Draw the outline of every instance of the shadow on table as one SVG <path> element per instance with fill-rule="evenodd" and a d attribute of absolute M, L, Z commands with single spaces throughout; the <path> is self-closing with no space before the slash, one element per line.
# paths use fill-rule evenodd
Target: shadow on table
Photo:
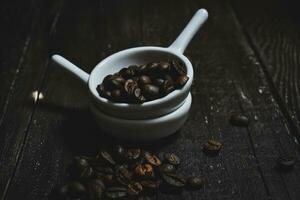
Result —
<path fill-rule="evenodd" d="M 62 137 L 63 142 L 66 147 L 72 154 L 77 155 L 92 155 L 96 153 L 99 149 L 105 149 L 110 148 L 118 144 L 123 145 L 129 148 L 141 148 L 146 149 L 150 151 L 159 151 L 160 148 L 170 143 L 178 137 L 178 132 L 172 135 L 162 139 L 148 142 L 142 142 L 126 141 L 111 137 L 104 133 L 101 129 L 97 124 L 93 116 L 88 107 L 78 108 L 74 108 L 57 105 L 47 102 L 40 102 L 40 108 L 49 110 L 49 112 L 52 112 L 63 118 L 61 126 L 59 126 L 55 132 L 58 136 L 58 137 Z"/>

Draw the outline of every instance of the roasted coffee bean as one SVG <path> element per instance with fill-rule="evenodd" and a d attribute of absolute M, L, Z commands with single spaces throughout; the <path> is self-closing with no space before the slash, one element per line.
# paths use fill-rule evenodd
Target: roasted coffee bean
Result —
<path fill-rule="evenodd" d="M 111 187 L 107 189 L 105 193 L 108 198 L 113 199 L 117 199 L 125 197 L 127 194 L 127 189 L 124 187 Z"/>
<path fill-rule="evenodd" d="M 128 160 L 129 161 L 137 160 L 140 156 L 141 154 L 141 150 L 139 149 L 128 149 L 128 151 L 126 153 L 126 157 Z"/>
<path fill-rule="evenodd" d="M 145 160 L 149 163 L 154 166 L 160 166 L 161 164 L 161 162 L 159 158 L 153 154 L 149 153 L 150 152 L 145 152 L 144 155 Z"/>
<path fill-rule="evenodd" d="M 87 159 L 77 156 L 75 157 L 74 158 L 74 165 L 76 169 L 77 170 L 81 171 L 82 170 L 89 166 L 89 164 L 87 160 Z"/>
<path fill-rule="evenodd" d="M 151 80 L 149 76 L 143 75 L 139 77 L 138 84 L 141 86 L 148 84 L 151 84 Z"/>
<path fill-rule="evenodd" d="M 157 189 L 159 186 L 159 182 L 152 180 L 143 180 L 140 182 L 144 189 L 153 190 Z"/>
<path fill-rule="evenodd" d="M 97 91 L 101 97 L 103 97 L 109 99 L 111 98 L 111 92 L 106 90 L 105 89 L 103 85 L 101 84 L 99 85 L 98 85 L 96 89 L 97 89 Z"/>
<path fill-rule="evenodd" d="M 130 195 L 138 195 L 142 192 L 143 188 L 143 186 L 138 182 L 134 182 L 136 183 L 129 184 L 127 187 L 127 193 Z"/>
<path fill-rule="evenodd" d="M 154 62 L 152 63 L 147 64 L 146 70 L 148 74 L 155 75 L 159 72 L 159 63 Z"/>
<path fill-rule="evenodd" d="M 79 174 L 79 178 L 86 179 L 86 178 L 90 178 L 93 174 L 93 168 L 89 166 L 87 167 L 80 172 Z"/>
<path fill-rule="evenodd" d="M 110 154 L 106 151 L 103 150 L 99 152 L 97 156 L 97 159 L 105 162 L 108 164 L 113 165 L 117 164 L 116 163 Z"/>
<path fill-rule="evenodd" d="M 276 166 L 278 170 L 283 171 L 291 171 L 293 169 L 296 162 L 295 158 L 294 157 L 286 156 L 285 157 L 281 156 L 277 159 L 277 166 Z"/>
<path fill-rule="evenodd" d="M 102 197 L 103 191 L 105 190 L 105 186 L 103 182 L 99 179 L 94 179 L 90 180 L 86 185 L 86 188 L 88 196 L 90 200 L 100 200 Z"/>
<path fill-rule="evenodd" d="M 230 117 L 229 121 L 232 125 L 244 127 L 248 126 L 249 123 L 249 119 L 245 116 L 241 114 L 237 113 L 232 113 Z"/>
<path fill-rule="evenodd" d="M 84 195 L 86 191 L 86 187 L 85 189 L 84 185 L 77 181 L 73 181 L 69 183 L 68 186 L 68 194 L 73 197 L 80 197 Z"/>
<path fill-rule="evenodd" d="M 113 174 L 114 172 L 114 170 L 112 168 L 108 167 L 106 167 L 97 165 L 93 167 L 94 171 L 98 173 L 107 174 Z"/>
<path fill-rule="evenodd" d="M 203 145 L 202 150 L 204 153 L 210 156 L 214 156 L 218 154 L 222 147 L 222 144 L 219 142 L 215 140 L 209 139 L 211 140 L 209 140 Z"/>
<path fill-rule="evenodd" d="M 204 180 L 202 178 L 198 177 L 190 177 L 189 179 L 188 177 L 186 184 L 187 182 L 186 187 L 186 188 L 192 190 L 196 190 L 202 188 L 204 184 Z"/>
<path fill-rule="evenodd" d="M 175 89 L 173 81 L 167 80 L 166 79 L 160 89 L 162 94 L 166 95 L 170 93 Z"/>
<path fill-rule="evenodd" d="M 166 163 L 162 165 L 159 167 L 159 170 L 164 173 L 170 173 L 175 171 L 176 169 L 176 167 L 175 166 L 171 164 Z"/>
<path fill-rule="evenodd" d="M 161 78 L 156 78 L 153 80 L 153 84 L 158 87 L 160 88 L 164 83 L 165 80 Z"/>
<path fill-rule="evenodd" d="M 102 82 L 103 85 L 105 89 L 110 89 L 111 85 L 111 82 L 113 75 L 109 74 L 110 75 L 105 76 Z"/>
<path fill-rule="evenodd" d="M 174 60 L 172 61 L 171 62 L 171 74 L 176 77 L 180 76 L 181 75 L 186 75 L 186 70 L 184 65 L 179 62 L 175 60 Z"/>
<path fill-rule="evenodd" d="M 168 74 L 164 74 L 163 77 L 164 80 L 167 80 L 173 82 L 173 80 L 172 76 Z"/>
<path fill-rule="evenodd" d="M 134 171 L 137 176 L 146 176 L 150 177 L 154 175 L 153 169 L 151 165 L 149 164 L 140 164 L 136 166 Z"/>
<path fill-rule="evenodd" d="M 176 79 L 175 84 L 176 82 L 176 87 L 179 88 L 183 87 L 188 81 L 189 79 L 189 77 L 185 75 L 181 75 Z"/>
<path fill-rule="evenodd" d="M 124 87 L 124 89 L 128 95 L 131 95 L 129 96 L 133 95 L 134 91 L 138 86 L 138 85 L 134 80 L 130 79 L 129 79 L 125 82 Z"/>
<path fill-rule="evenodd" d="M 147 69 L 147 64 L 142 64 L 144 65 L 140 65 L 138 71 L 139 74 L 145 74 Z"/>
<path fill-rule="evenodd" d="M 140 96 L 142 96 L 142 93 L 141 89 L 137 87 L 137 89 L 136 87 L 133 93 L 133 97 L 137 100 L 140 100 Z"/>
<path fill-rule="evenodd" d="M 172 153 L 166 153 L 164 156 L 165 161 L 169 163 L 170 164 L 175 165 L 175 166 L 180 164 L 180 159 L 176 154 Z"/>
<path fill-rule="evenodd" d="M 159 64 L 159 68 L 160 72 L 164 73 L 168 73 L 170 70 L 170 63 L 166 62 L 160 62 Z"/>
<path fill-rule="evenodd" d="M 125 79 L 123 77 L 119 76 L 115 76 L 113 75 L 110 82 L 110 87 L 108 88 L 113 89 L 121 89 L 123 86 L 125 82 Z"/>
<path fill-rule="evenodd" d="M 157 86 L 150 84 L 146 84 L 148 85 L 144 85 L 143 89 L 143 93 L 146 98 L 147 99 L 152 100 L 158 98 L 160 93 L 159 92 L 159 88 Z"/>
<path fill-rule="evenodd" d="M 111 93 L 111 97 L 113 101 L 118 102 L 123 102 L 124 100 L 124 95 L 122 91 L 123 90 L 117 89 L 113 90 Z"/>
<path fill-rule="evenodd" d="M 123 78 L 128 79 L 133 78 L 131 77 L 135 76 L 135 72 L 133 68 L 124 68 L 120 70 L 119 73 Z"/>
<path fill-rule="evenodd" d="M 112 174 L 105 174 L 97 172 L 95 172 L 95 178 L 100 179 L 101 179 L 106 186 L 109 186 L 114 184 L 115 182 L 115 176 Z"/>
<path fill-rule="evenodd" d="M 120 184 L 124 185 L 128 185 L 131 181 L 131 176 L 132 176 L 130 172 L 129 172 L 127 167 L 123 165 L 119 166 L 118 166 L 115 171 L 115 175 L 116 179 Z"/>
<path fill-rule="evenodd" d="M 163 179 L 165 182 L 166 183 L 171 186 L 176 187 L 180 187 L 178 188 L 184 187 L 186 182 L 185 178 L 182 177 L 182 176 L 172 173 L 163 173 L 162 175 Z"/>

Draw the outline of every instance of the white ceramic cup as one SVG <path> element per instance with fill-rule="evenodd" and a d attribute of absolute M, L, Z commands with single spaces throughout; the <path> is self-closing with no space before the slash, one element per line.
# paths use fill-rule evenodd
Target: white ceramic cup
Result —
<path fill-rule="evenodd" d="M 182 55 L 185 49 L 195 34 L 206 20 L 208 16 L 206 9 L 199 9 L 175 41 L 168 48 L 162 47 L 149 46 L 132 48 L 121 51 L 114 54 L 101 61 L 92 71 L 90 74 L 88 74 L 61 56 L 53 54 L 52 59 L 61 66 L 78 77 L 82 81 L 87 84 L 90 92 L 93 105 L 102 112 L 115 117 L 127 119 L 143 119 L 154 118 L 168 114 L 179 108 L 183 103 L 190 91 L 193 79 L 193 66 L 186 56 Z M 99 95 L 96 89 L 98 84 L 102 82 L 105 76 L 116 72 L 125 67 L 133 64 L 138 65 L 153 62 L 165 61 L 163 60 L 178 60 L 184 63 L 189 79 L 183 88 L 172 92 L 164 97 L 151 101 L 140 104 L 115 103 L 104 98 Z"/>

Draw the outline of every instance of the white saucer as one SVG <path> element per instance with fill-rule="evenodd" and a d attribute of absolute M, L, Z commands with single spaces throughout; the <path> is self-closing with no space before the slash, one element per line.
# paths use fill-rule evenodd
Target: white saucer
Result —
<path fill-rule="evenodd" d="M 192 101 L 192 97 L 190 92 L 181 107 L 174 111 L 166 115 L 161 116 L 157 118 L 137 120 L 132 120 L 119 118 L 108 115 L 100 111 L 95 106 L 91 104 L 90 108 L 93 113 L 95 117 L 96 121 L 104 132 L 109 135 L 117 138 L 134 141 L 148 141 L 157 139 L 165 137 L 170 135 L 174 133 L 182 127 L 188 116 Z M 129 115 L 131 113 L 126 113 Z"/>

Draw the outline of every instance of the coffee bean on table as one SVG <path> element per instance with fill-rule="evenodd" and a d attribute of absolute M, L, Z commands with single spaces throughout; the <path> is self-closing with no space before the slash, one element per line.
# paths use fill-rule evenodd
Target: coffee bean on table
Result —
<path fill-rule="evenodd" d="M 111 187 L 107 189 L 105 193 L 108 198 L 113 199 L 117 199 L 125 197 L 127 194 L 127 189 L 124 187 Z"/>
<path fill-rule="evenodd" d="M 188 177 L 186 184 L 187 182 L 186 187 L 189 190 L 196 190 L 202 188 L 204 184 L 204 182 L 203 178 L 197 177 L 190 177 L 189 179 Z"/>
<path fill-rule="evenodd" d="M 171 164 L 166 163 L 164 164 L 159 167 L 159 170 L 164 173 L 168 173 L 173 172 L 177 169 L 176 168 L 175 166 Z"/>
<path fill-rule="evenodd" d="M 115 171 L 115 175 L 116 179 L 120 184 L 124 185 L 128 185 L 131 181 L 131 176 L 132 176 L 128 169 L 125 165 L 120 165 L 122 166 L 118 166 Z"/>
<path fill-rule="evenodd" d="M 153 169 L 151 165 L 149 164 L 140 164 L 136 166 L 134 171 L 137 176 L 141 177 L 146 176 L 150 177 L 154 175 Z"/>
<path fill-rule="evenodd" d="M 172 173 L 163 173 L 162 175 L 163 179 L 165 182 L 166 183 L 171 186 L 176 187 L 180 187 L 178 188 L 184 187 L 186 182 L 185 178 L 179 175 Z"/>
<path fill-rule="evenodd" d="M 90 200 L 98 200 L 102 198 L 103 191 L 105 190 L 105 186 L 103 182 L 99 179 L 94 179 L 90 180 L 86 185 L 86 188 L 88 196 Z"/>
<path fill-rule="evenodd" d="M 247 116 L 237 113 L 232 113 L 230 117 L 229 121 L 232 125 L 244 127 L 248 126 L 249 122 L 249 120 Z"/>
<path fill-rule="evenodd" d="M 293 169 L 296 162 L 295 158 L 290 156 L 280 156 L 277 160 L 277 166 L 276 166 L 278 170 L 285 172 L 290 171 Z"/>
<path fill-rule="evenodd" d="M 172 153 L 166 153 L 164 156 L 165 161 L 169 163 L 170 164 L 175 165 L 175 166 L 180 164 L 180 159 L 176 154 Z"/>
<path fill-rule="evenodd" d="M 145 160 L 149 163 L 154 166 L 160 166 L 161 164 L 161 162 L 159 158 L 153 154 L 149 153 L 150 152 L 145 152 L 144 155 Z"/>
<path fill-rule="evenodd" d="M 218 154 L 222 147 L 222 144 L 219 142 L 215 140 L 210 139 L 210 140 L 207 141 L 202 147 L 202 151 L 207 155 L 212 156 L 216 156 Z"/>
<path fill-rule="evenodd" d="M 68 187 L 68 195 L 72 196 L 73 197 L 80 197 L 84 195 L 86 191 L 86 187 L 85 189 L 84 185 L 77 181 L 73 181 L 69 183 L 67 187 Z"/>
<path fill-rule="evenodd" d="M 101 150 L 98 154 L 96 158 L 102 160 L 107 163 L 111 165 L 115 165 L 116 163 L 112 157 L 107 151 Z"/>
<path fill-rule="evenodd" d="M 127 154 L 125 155 L 129 162 L 130 161 L 136 160 L 140 157 L 141 153 L 141 150 L 139 149 L 127 149 L 129 150 L 125 153 Z"/>
<path fill-rule="evenodd" d="M 130 195 L 138 195 L 142 192 L 143 188 L 143 186 L 138 182 L 134 182 L 136 183 L 129 184 L 127 187 L 127 193 Z"/>
<path fill-rule="evenodd" d="M 143 180 L 140 182 L 144 189 L 147 190 L 154 190 L 158 188 L 159 186 L 159 182 L 154 180 Z"/>

